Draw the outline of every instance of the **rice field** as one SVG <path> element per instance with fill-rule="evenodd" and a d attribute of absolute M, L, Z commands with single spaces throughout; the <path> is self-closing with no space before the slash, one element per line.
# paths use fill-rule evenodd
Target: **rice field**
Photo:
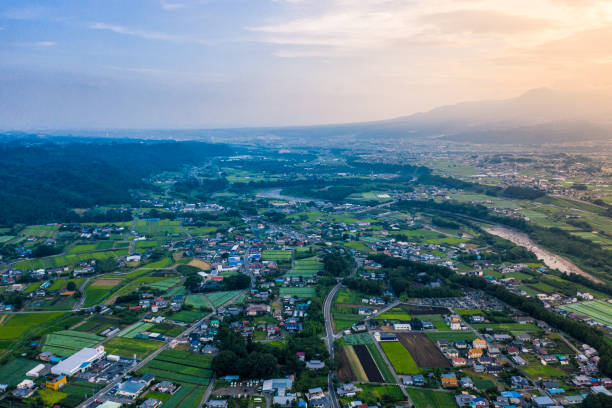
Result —
<path fill-rule="evenodd" d="M 612 304 L 599 300 L 595 301 L 590 301 L 574 304 L 561 306 L 563 307 L 560 308 L 566 311 L 584 315 L 591 317 L 594 320 L 608 326 L 612 326 Z"/>

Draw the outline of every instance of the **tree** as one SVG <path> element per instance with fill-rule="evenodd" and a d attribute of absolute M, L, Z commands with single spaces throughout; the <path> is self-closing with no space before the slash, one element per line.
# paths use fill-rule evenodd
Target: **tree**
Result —
<path fill-rule="evenodd" d="M 66 287 L 67 290 L 70 291 L 75 291 L 77 287 L 74 281 L 69 281 Z"/>

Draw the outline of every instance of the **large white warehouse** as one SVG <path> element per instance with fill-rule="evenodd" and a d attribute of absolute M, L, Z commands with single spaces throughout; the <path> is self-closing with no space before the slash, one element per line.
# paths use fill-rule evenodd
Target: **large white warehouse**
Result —
<path fill-rule="evenodd" d="M 104 356 L 104 346 L 100 346 L 96 348 L 84 348 L 51 368 L 51 372 L 56 375 L 62 375 L 71 376 L 84 369 L 91 364 Z"/>

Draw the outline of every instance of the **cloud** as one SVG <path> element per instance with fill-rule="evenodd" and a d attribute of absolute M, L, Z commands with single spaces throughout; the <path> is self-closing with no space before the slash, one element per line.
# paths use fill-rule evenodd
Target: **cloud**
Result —
<path fill-rule="evenodd" d="M 91 24 L 90 28 L 95 30 L 108 31 L 118 34 L 130 36 L 148 40 L 156 40 L 181 43 L 189 43 L 207 45 L 218 42 L 216 41 L 203 40 L 199 38 L 189 36 L 172 34 L 162 32 L 134 29 L 123 26 L 103 23 L 98 23 Z"/>
<path fill-rule="evenodd" d="M 39 41 L 34 43 L 34 45 L 38 47 L 51 47 L 57 45 L 57 43 L 52 41 Z"/>
<path fill-rule="evenodd" d="M 8 9 L 1 14 L 1 16 L 7 19 L 16 20 L 32 20 L 40 18 L 44 13 L 44 8 L 40 6 L 28 6 L 28 7 Z"/>
<path fill-rule="evenodd" d="M 430 14 L 422 17 L 422 21 L 433 25 L 442 31 L 454 33 L 506 34 L 517 33 L 540 30 L 548 28 L 553 25 L 551 21 L 544 19 L 510 14 L 503 12 L 494 10 L 472 9 L 460 10 Z"/>
<path fill-rule="evenodd" d="M 173 3 L 165 1 L 161 1 L 161 5 L 162 9 L 169 11 L 172 11 L 182 9 L 187 7 L 184 3 Z"/>

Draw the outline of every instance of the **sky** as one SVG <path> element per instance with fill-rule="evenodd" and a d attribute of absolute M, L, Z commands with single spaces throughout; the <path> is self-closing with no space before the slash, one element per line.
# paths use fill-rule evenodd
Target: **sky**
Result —
<path fill-rule="evenodd" d="M 612 0 L 158 0 L 0 0 L 0 130 L 62 129 L 183 128 L 301 125 L 366 121 L 392 118 L 466 100 L 511 98 L 533 88 L 545 87 L 582 92 L 610 92 L 612 88 Z"/>

